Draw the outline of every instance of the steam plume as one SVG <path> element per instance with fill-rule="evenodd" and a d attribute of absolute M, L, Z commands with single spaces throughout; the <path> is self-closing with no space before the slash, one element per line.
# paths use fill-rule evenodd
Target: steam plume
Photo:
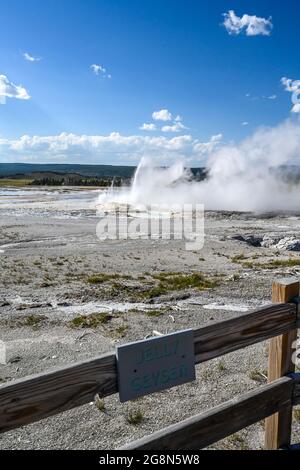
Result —
<path fill-rule="evenodd" d="M 300 167 L 298 167 L 298 183 L 283 176 L 283 167 L 291 165 L 300 165 L 300 122 L 289 120 L 273 128 L 264 128 L 257 131 L 251 136 L 237 145 L 232 144 L 221 148 L 211 155 L 207 163 L 209 177 L 203 182 L 188 182 L 189 171 L 185 169 L 184 162 L 177 162 L 166 169 L 157 167 L 148 158 L 143 158 L 138 167 L 132 184 L 129 189 L 118 191 L 111 191 L 100 196 L 98 201 L 100 205 L 110 203 L 137 205 L 164 204 L 204 203 L 206 209 L 216 210 L 259 211 L 300 210 Z"/>

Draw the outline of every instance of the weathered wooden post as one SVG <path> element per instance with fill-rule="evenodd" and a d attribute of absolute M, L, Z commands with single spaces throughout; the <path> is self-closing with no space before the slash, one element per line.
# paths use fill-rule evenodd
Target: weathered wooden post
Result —
<path fill-rule="evenodd" d="M 293 350 L 292 346 L 297 337 L 297 327 L 295 329 L 274 338 L 270 341 L 269 350 L 268 381 L 270 382 L 279 378 L 287 374 L 295 371 L 295 366 L 292 361 Z M 277 449 L 290 444 L 292 417 L 292 405 L 266 419 L 265 424 L 265 448 L 269 450 Z M 298 280 L 289 278 L 291 279 L 284 279 L 274 282 L 272 288 L 272 303 L 287 303 L 299 295 L 299 290 L 300 284 Z"/>

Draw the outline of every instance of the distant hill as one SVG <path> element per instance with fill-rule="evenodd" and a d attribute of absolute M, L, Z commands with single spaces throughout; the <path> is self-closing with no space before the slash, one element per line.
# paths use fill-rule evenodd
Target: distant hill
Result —
<path fill-rule="evenodd" d="M 118 177 L 126 180 L 132 178 L 136 169 L 136 166 L 93 165 L 67 164 L 38 164 L 16 163 L 0 163 L 0 178 L 31 177 L 36 177 L 38 174 L 41 178 L 43 174 L 63 174 L 65 175 L 74 174 L 89 178 L 111 178 Z M 205 168 L 192 168 L 191 171 L 197 179 L 202 179 L 205 175 Z"/>
<path fill-rule="evenodd" d="M 123 180 L 130 180 L 133 176 L 137 166 L 100 165 L 61 164 L 38 164 L 16 163 L 0 163 L 0 178 L 33 178 L 47 176 L 51 176 L 47 174 L 66 175 L 75 175 L 87 178 L 120 178 Z M 300 177 L 300 166 L 292 165 L 290 166 L 284 165 L 276 169 L 269 169 L 275 174 L 291 181 L 299 181 Z M 203 167 L 190 169 L 196 180 L 203 180 L 207 175 L 207 170 Z"/>
<path fill-rule="evenodd" d="M 34 173 L 44 173 L 46 172 L 66 174 L 76 174 L 87 177 L 114 177 L 131 178 L 135 171 L 136 167 L 132 166 L 95 165 L 64 164 L 36 164 L 14 163 L 0 163 L 0 177 L 10 177 L 30 175 Z"/>

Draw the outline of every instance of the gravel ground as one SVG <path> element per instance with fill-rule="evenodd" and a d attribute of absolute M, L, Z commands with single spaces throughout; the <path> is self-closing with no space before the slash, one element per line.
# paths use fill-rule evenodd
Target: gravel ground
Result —
<path fill-rule="evenodd" d="M 144 338 L 155 330 L 164 333 L 187 328 L 194 328 L 242 315 L 247 311 L 270 303 L 272 279 L 300 274 L 300 266 L 295 263 L 282 263 L 283 260 L 299 260 L 299 253 L 267 247 L 256 247 L 234 238 L 240 235 L 262 235 L 300 238 L 300 217 L 296 215 L 255 215 L 238 213 L 208 212 L 205 217 L 205 247 L 200 251 L 186 251 L 184 242 L 176 240 L 132 240 L 99 242 L 95 235 L 96 219 L 84 217 L 65 219 L 52 217 L 3 215 L 0 222 L 0 339 L 7 344 L 7 363 L 0 366 L 0 379 L 2 383 L 114 350 L 116 344 Z M 267 366 L 267 344 L 262 343 L 197 366 L 197 378 L 194 382 L 124 404 L 120 404 L 117 395 L 105 398 L 103 412 L 93 403 L 1 435 L 0 449 L 112 449 L 209 408 L 264 383 Z M 164 291 L 158 296 L 148 299 L 145 293 L 157 286 L 156 274 L 169 272 L 187 274 L 201 272 L 213 287 L 205 290 L 195 288 Z M 237 449 L 258 449 L 263 447 L 263 423 L 258 423 L 212 446 L 214 448 Z M 97 327 L 81 327 L 77 320 L 99 312 L 107 314 Z M 141 410 L 142 420 L 138 425 L 128 424 L 128 415 Z M 300 425 L 295 418 L 293 428 L 293 440 L 300 441 Z M 91 275 L 109 276 L 97 283 L 91 283 Z M 269 266 L 275 260 L 279 261 L 276 266 Z"/>

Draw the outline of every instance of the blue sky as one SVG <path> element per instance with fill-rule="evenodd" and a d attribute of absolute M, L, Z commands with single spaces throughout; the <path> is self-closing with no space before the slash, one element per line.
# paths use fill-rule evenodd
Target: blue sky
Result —
<path fill-rule="evenodd" d="M 248 1 L 142 0 L 11 0 L 1 5 L 0 76 L 5 76 L 8 84 L 18 87 L 27 99 L 5 96 L 5 103 L 0 104 L 0 161 L 63 162 L 122 164 L 135 164 L 142 155 L 159 156 L 164 160 L 187 157 L 192 165 L 201 164 L 218 144 L 242 140 L 261 126 L 274 126 L 291 116 L 291 97 L 281 82 L 281 77 L 300 78 L 298 54 L 300 4 L 294 0 L 282 2 L 271 0 Z M 246 14 L 266 19 L 272 25 L 265 34 L 249 35 L 244 27 L 234 34 L 223 25 L 224 15 L 232 9 L 240 20 Z M 153 119 L 152 113 L 167 109 L 172 116 L 169 121 Z M 152 130 L 140 130 L 143 123 L 152 125 Z"/>

